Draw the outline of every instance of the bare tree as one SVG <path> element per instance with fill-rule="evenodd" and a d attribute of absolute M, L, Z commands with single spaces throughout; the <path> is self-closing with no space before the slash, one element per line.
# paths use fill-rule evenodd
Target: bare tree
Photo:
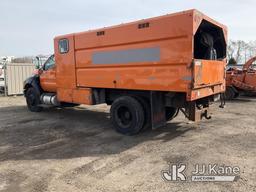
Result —
<path fill-rule="evenodd" d="M 232 58 L 234 58 L 235 51 L 235 47 L 236 43 L 235 41 L 230 40 L 228 44 L 228 50 L 226 51 L 228 51 L 227 55 L 229 60 Z"/>
<path fill-rule="evenodd" d="M 232 62 L 233 64 L 235 60 L 235 63 L 244 63 L 249 59 L 254 56 L 256 56 L 256 41 L 246 42 L 241 40 L 235 41 L 233 41 L 231 40 L 228 45 L 228 55 L 227 53 L 228 60 L 232 60 Z"/>

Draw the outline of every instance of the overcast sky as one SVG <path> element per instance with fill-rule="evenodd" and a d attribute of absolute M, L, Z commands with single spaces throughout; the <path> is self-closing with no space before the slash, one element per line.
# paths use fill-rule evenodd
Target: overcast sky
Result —
<path fill-rule="evenodd" d="M 176 1 L 172 0 L 0 0 L 0 56 L 7 55 L 22 56 L 26 55 L 49 54 L 53 52 L 53 38 L 58 35 L 63 34 L 87 30 L 141 19 L 152 17 L 184 10 L 195 8 L 229 27 L 229 37 L 235 40 L 239 39 L 247 41 L 256 40 L 256 0 L 214 0 L 210 1 L 202 0 L 180 0 Z"/>

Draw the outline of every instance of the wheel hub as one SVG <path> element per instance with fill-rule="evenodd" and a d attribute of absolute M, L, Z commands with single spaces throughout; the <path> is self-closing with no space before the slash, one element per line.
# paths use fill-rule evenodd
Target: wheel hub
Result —
<path fill-rule="evenodd" d="M 119 122 L 120 125 L 125 128 L 125 127 L 129 127 L 130 123 L 131 125 L 132 119 L 132 115 L 128 107 L 125 107 L 123 106 L 118 109 L 120 110 L 117 110 L 117 115 Z"/>

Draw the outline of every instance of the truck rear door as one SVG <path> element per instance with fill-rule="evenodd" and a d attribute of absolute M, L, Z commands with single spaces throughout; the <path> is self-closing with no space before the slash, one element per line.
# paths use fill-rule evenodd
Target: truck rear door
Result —
<path fill-rule="evenodd" d="M 194 78 L 193 84 L 193 88 L 200 88 L 214 85 L 223 84 L 225 80 L 225 68 L 226 64 L 224 61 L 208 60 L 197 60 L 195 59 L 193 63 L 193 80 Z"/>

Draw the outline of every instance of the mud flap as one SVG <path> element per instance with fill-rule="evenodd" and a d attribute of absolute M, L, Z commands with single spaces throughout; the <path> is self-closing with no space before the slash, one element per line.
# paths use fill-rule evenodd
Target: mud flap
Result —
<path fill-rule="evenodd" d="M 152 91 L 150 93 L 151 110 L 152 128 L 153 130 L 166 125 L 165 107 L 165 105 L 164 94 L 160 92 Z"/>

